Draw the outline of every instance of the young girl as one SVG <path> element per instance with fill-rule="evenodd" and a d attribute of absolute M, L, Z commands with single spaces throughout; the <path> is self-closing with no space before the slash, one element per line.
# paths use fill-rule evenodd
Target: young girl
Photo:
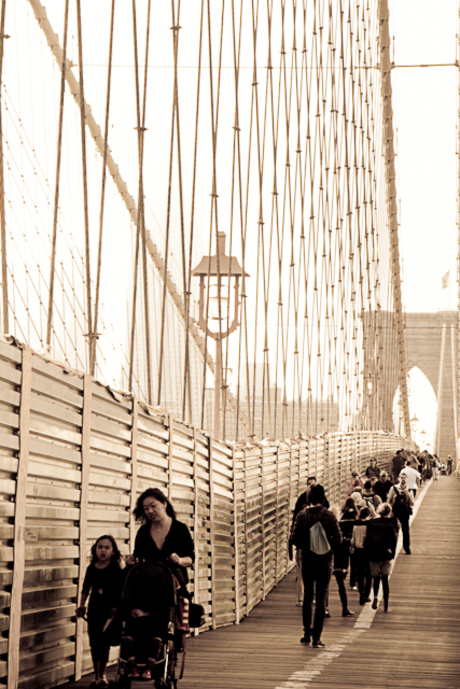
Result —
<path fill-rule="evenodd" d="M 369 562 L 364 546 L 364 540 L 366 536 L 367 524 L 359 523 L 353 527 L 353 530 L 350 545 L 350 553 L 354 555 L 356 568 L 356 573 L 360 598 L 360 605 L 364 605 L 365 603 L 370 601 L 369 596 L 371 588 L 371 580 Z M 360 522 L 366 521 L 372 518 L 371 510 L 367 507 L 362 507 L 360 511 L 359 518 Z"/>
<path fill-rule="evenodd" d="M 86 610 L 85 603 L 90 593 L 88 612 L 88 633 L 95 674 L 95 679 L 90 686 L 106 687 L 108 684 L 105 671 L 109 656 L 110 644 L 103 634 L 103 628 L 109 617 L 114 615 L 121 595 L 122 585 L 122 571 L 120 565 L 121 555 L 114 539 L 109 535 L 103 535 L 97 539 L 91 549 L 92 559 L 87 569 L 84 580 L 80 602 L 80 606 L 75 609 L 77 617 L 84 617 Z"/>

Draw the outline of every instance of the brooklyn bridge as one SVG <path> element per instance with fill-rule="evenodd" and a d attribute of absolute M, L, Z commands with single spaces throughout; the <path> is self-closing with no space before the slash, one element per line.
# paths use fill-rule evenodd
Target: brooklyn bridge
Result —
<path fill-rule="evenodd" d="M 193 602 L 204 607 L 205 623 L 190 633 L 170 686 L 261 689 L 386 687 L 459 688 L 460 544 L 458 445 L 459 325 L 457 305 L 408 307 L 404 299 L 401 200 L 394 76 L 397 66 L 389 0 L 192 0 L 155 3 L 150 0 L 0 0 L 0 254 L 1 258 L 0 407 L 0 682 L 11 689 L 106 686 L 94 673 L 87 624 L 78 613 L 93 544 L 109 533 L 124 559 L 133 553 L 139 526 L 133 514 L 140 494 L 159 487 L 194 540 L 188 587 Z M 391 615 L 385 615 L 381 596 L 362 602 L 352 580 L 346 580 L 351 615 L 343 615 L 334 584 L 330 589 L 321 649 L 301 645 L 302 609 L 296 594 L 299 569 L 289 547 L 294 508 L 312 476 L 323 487 L 331 510 L 340 513 L 352 473 L 363 475 L 374 457 L 380 473 L 391 474 L 393 457 L 401 450 L 426 462 L 410 518 L 411 558 L 400 535 L 391 567 Z M 413 371 L 422 373 L 433 399 L 431 432 L 419 426 Z M 117 682 L 118 646 L 111 647 L 106 681 Z M 443 276 L 443 288 L 459 282 L 453 272 Z M 458 60 L 436 67 L 458 69 Z"/>

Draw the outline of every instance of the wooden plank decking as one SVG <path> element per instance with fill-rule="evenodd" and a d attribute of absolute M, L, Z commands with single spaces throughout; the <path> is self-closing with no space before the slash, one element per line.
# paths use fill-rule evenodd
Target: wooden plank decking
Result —
<path fill-rule="evenodd" d="M 351 618 L 342 618 L 335 580 L 331 581 L 330 598 L 331 619 L 326 621 L 323 636 L 326 649 L 304 648 L 299 642 L 302 631 L 301 609 L 295 606 L 295 582 L 291 574 L 239 625 L 212 631 L 188 640 L 185 677 L 179 682 L 180 689 L 232 689 L 249 687 L 253 689 L 368 689 L 460 689 L 460 481 L 453 477 L 440 477 L 439 481 L 426 488 L 417 503 L 417 510 L 411 529 L 413 555 L 398 554 L 390 581 L 390 614 L 384 614 L 381 603 L 375 614 L 368 603 L 363 609 L 358 604 L 356 592 L 350 591 L 349 605 L 357 614 Z M 66 689 L 88 686 L 91 675 L 72 685 L 66 685 Z"/>

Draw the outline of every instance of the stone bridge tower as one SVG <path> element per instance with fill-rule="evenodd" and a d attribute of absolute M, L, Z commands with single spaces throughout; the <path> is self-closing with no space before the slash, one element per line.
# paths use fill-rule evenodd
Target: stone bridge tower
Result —
<path fill-rule="evenodd" d="M 456 457 L 456 411 L 458 407 L 458 383 L 457 379 L 458 343 L 458 311 L 442 311 L 434 313 L 405 313 L 405 333 L 407 373 L 416 365 L 426 376 L 434 389 L 438 405 L 437 452 L 441 459 L 446 459 L 448 454 Z M 379 421 L 381 427 L 387 430 L 393 430 L 392 412 L 394 395 L 399 383 L 397 362 L 392 360 L 394 334 L 392 313 L 381 311 L 379 312 L 366 312 L 363 316 L 365 347 L 364 375 L 372 392 L 378 387 L 378 395 L 369 395 L 367 406 L 367 415 L 372 416 Z M 377 398 L 380 402 L 380 409 L 375 408 Z"/>

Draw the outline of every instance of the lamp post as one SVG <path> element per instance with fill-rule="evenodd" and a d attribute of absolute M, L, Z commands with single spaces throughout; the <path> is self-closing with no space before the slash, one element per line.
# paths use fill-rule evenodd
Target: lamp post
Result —
<path fill-rule="evenodd" d="M 216 344 L 212 432 L 215 438 L 219 438 L 221 433 L 220 423 L 221 415 L 222 375 L 222 340 L 229 336 L 239 325 L 239 294 L 240 278 L 250 276 L 244 273 L 236 257 L 225 255 L 225 242 L 226 236 L 224 232 L 217 232 L 217 248 L 216 255 L 203 257 L 198 264 L 192 271 L 192 276 L 200 277 L 199 300 L 199 315 L 198 324 L 207 335 L 215 340 Z M 232 279 L 234 281 L 233 288 L 234 293 L 232 299 L 234 308 L 232 322 L 228 322 L 230 288 Z M 205 312 L 209 314 L 210 319 L 218 322 L 219 328 L 218 332 L 213 331 L 209 327 Z M 226 320 L 229 326 L 224 331 L 222 327 Z M 206 296 L 206 278 L 208 283 Z"/>
<path fill-rule="evenodd" d="M 417 444 L 417 434 L 419 426 L 419 420 L 414 413 L 414 415 L 410 421 L 411 429 L 413 432 L 415 437 L 415 441 Z"/>
<path fill-rule="evenodd" d="M 373 430 L 374 420 L 374 408 L 373 403 L 374 383 L 373 378 L 371 373 L 369 373 L 367 379 L 367 390 L 368 400 L 369 426 L 369 430 Z"/>
<path fill-rule="evenodd" d="M 420 433 L 420 437 L 422 446 L 424 446 L 426 442 L 426 438 L 427 434 L 425 430 L 423 428 Z"/>

